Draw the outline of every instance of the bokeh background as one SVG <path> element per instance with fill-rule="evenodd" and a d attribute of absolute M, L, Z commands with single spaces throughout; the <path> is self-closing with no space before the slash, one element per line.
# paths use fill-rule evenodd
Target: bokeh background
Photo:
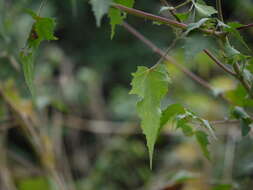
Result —
<path fill-rule="evenodd" d="M 118 26 L 114 39 L 110 40 L 110 27 L 107 17 L 103 19 L 102 26 L 97 28 L 90 4 L 84 0 L 48 0 L 40 15 L 54 17 L 57 22 L 56 35 L 60 40 L 42 43 L 36 57 L 35 75 L 36 99 L 32 99 L 24 81 L 19 58 L 19 52 L 24 46 L 30 31 L 33 21 L 24 9 L 38 10 L 41 0 L 0 0 L 0 84 L 1 88 L 0 109 L 0 190 L 47 190 L 51 189 L 90 190 L 127 190 L 131 189 L 146 190 L 166 189 L 171 190 L 227 190 L 231 189 L 250 190 L 253 186 L 253 140 L 249 137 L 241 138 L 240 130 L 237 122 L 215 123 L 218 140 L 212 142 L 210 148 L 213 158 L 211 162 L 204 158 L 199 147 L 193 139 L 184 136 L 169 126 L 164 129 L 156 145 L 153 170 L 149 170 L 149 161 L 144 137 L 141 133 L 139 122 L 135 109 L 136 97 L 128 94 L 130 88 L 131 74 L 136 71 L 137 66 L 152 66 L 159 60 L 158 56 L 122 28 Z M 231 105 L 200 86 L 171 65 L 168 69 L 172 80 L 164 105 L 172 103 L 180 103 L 206 119 L 213 121 L 220 121 L 229 116 Z M 227 98 L 232 105 L 247 105 L 237 95 L 244 92 L 234 79 L 224 73 L 202 52 L 192 60 L 185 59 L 183 46 L 179 41 L 170 53 L 179 63 L 184 65 L 213 85 L 217 91 L 227 93 Z M 166 26 L 159 26 L 150 22 L 129 15 L 127 21 L 162 49 L 166 49 L 175 39 L 174 30 Z M 237 21 L 244 24 L 251 23 L 253 19 L 253 0 L 223 0 L 225 21 Z M 135 8 L 158 14 L 161 7 L 160 0 L 136 0 Z M 249 46 L 253 45 L 253 28 L 241 32 Z M 183 1 L 167 1 L 173 5 Z M 36 127 L 35 132 L 31 130 L 33 123 Z M 214 5 L 214 1 L 209 0 L 207 4 Z M 56 184 L 61 184 L 60 189 Z M 32 136 L 33 132 L 38 135 Z"/>

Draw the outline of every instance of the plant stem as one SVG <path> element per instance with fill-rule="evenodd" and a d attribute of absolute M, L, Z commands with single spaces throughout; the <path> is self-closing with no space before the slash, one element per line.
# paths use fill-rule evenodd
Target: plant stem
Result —
<path fill-rule="evenodd" d="M 217 59 L 209 50 L 205 49 L 204 50 L 203 49 L 204 53 L 208 55 L 216 64 L 226 72 L 233 76 L 237 76 L 235 75 L 237 74 L 228 68 Z"/>
<path fill-rule="evenodd" d="M 218 13 L 218 18 L 223 22 L 224 22 L 222 10 L 222 5 L 221 0 L 216 0 L 216 5 Z"/>
<path fill-rule="evenodd" d="M 210 90 L 212 90 L 212 88 L 209 83 L 208 83 L 183 66 L 177 63 L 175 59 L 169 56 L 163 51 L 154 44 L 140 33 L 131 26 L 125 22 L 123 22 L 122 25 L 124 28 L 141 41 L 148 47 L 153 51 L 164 58 L 167 61 L 174 65 L 189 77 L 204 87 Z"/>
<path fill-rule="evenodd" d="M 129 8 L 125 6 L 118 4 L 113 4 L 113 8 L 114 7 L 132 15 L 146 19 L 163 23 L 163 24 L 167 24 L 178 28 L 185 29 L 187 28 L 187 24 L 181 23 L 178 22 L 167 18 L 155 15 L 139 10 L 133 8 Z"/>

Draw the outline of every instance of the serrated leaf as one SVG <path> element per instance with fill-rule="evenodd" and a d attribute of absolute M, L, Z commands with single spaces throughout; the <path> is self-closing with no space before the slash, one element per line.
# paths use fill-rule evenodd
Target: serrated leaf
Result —
<path fill-rule="evenodd" d="M 123 21 L 126 17 L 126 13 L 124 13 L 119 10 L 114 8 L 110 8 L 108 14 L 109 20 L 110 18 L 111 32 L 111 40 L 114 37 L 115 33 L 116 26 L 122 24 Z M 113 0 L 114 3 L 115 1 L 115 3 L 123 5 L 127 7 L 132 8 L 134 6 L 134 2 L 136 2 L 133 0 Z"/>
<path fill-rule="evenodd" d="M 199 144 L 201 148 L 203 153 L 208 160 L 210 160 L 210 153 L 208 149 L 208 145 L 210 144 L 208 139 L 208 135 L 204 132 L 199 130 L 195 132 L 195 136 L 197 141 Z"/>
<path fill-rule="evenodd" d="M 144 134 L 145 134 L 147 142 L 147 146 L 149 151 L 150 163 L 150 167 L 152 167 L 152 162 L 154 147 L 159 132 L 160 124 L 160 120 L 162 115 L 160 105 L 161 101 L 166 94 L 168 90 L 169 78 L 166 69 L 163 65 L 160 65 L 155 68 L 151 69 L 142 66 L 137 68 L 137 72 L 133 73 L 132 88 L 129 94 L 135 94 L 139 96 L 141 100 L 137 104 L 137 111 L 141 119 L 141 126 Z"/>
<path fill-rule="evenodd" d="M 98 27 L 101 25 L 101 20 L 104 15 L 108 12 L 110 5 L 112 1 L 113 0 L 90 0 L 91 6 L 92 4 L 92 9 L 94 13 L 96 19 L 96 23 Z"/>
<path fill-rule="evenodd" d="M 193 1 L 193 3 L 196 9 L 201 15 L 211 17 L 209 16 L 213 16 L 212 15 L 217 13 L 217 11 L 214 7 L 199 3 L 197 3 Z"/>

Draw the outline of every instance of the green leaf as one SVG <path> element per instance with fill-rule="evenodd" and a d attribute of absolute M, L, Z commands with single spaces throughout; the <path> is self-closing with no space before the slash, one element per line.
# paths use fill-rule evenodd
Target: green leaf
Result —
<path fill-rule="evenodd" d="M 234 59 L 236 55 L 238 57 L 242 54 L 232 46 L 231 45 L 228 41 L 224 44 L 224 48 L 226 56 L 227 57 L 231 59 L 231 58 Z M 234 60 L 236 61 L 239 59 Z"/>
<path fill-rule="evenodd" d="M 46 40 L 50 41 L 51 40 L 57 40 L 57 37 L 54 36 L 54 33 L 56 25 L 55 19 L 51 18 L 42 17 L 38 17 L 34 25 L 36 33 L 37 33 L 38 37 L 41 41 Z"/>
<path fill-rule="evenodd" d="M 237 22 L 230 22 L 225 25 L 228 27 L 224 27 L 224 31 L 229 32 L 234 37 L 241 43 L 251 52 L 250 48 L 248 46 L 244 40 L 240 33 L 237 29 L 239 27 L 243 26 L 243 25 Z"/>
<path fill-rule="evenodd" d="M 161 127 L 163 127 L 169 120 L 174 119 L 172 118 L 176 116 L 176 115 L 185 113 L 185 110 L 183 106 L 179 104 L 171 104 L 173 105 L 169 105 L 164 111 L 163 109 L 161 120 Z"/>
<path fill-rule="evenodd" d="M 161 101 L 166 94 L 168 90 L 169 78 L 166 69 L 162 64 L 152 69 L 148 69 L 147 67 L 138 67 L 137 72 L 133 73 L 132 88 L 129 94 L 136 94 L 141 98 L 137 104 L 137 111 L 141 119 L 141 126 L 144 133 L 146 137 L 150 160 L 150 167 L 152 167 L 152 162 L 154 147 L 159 132 L 160 126 L 160 121 L 162 114 L 160 106 Z"/>
<path fill-rule="evenodd" d="M 177 127 L 178 128 L 180 128 L 184 134 L 186 136 L 190 136 L 194 135 L 194 131 L 192 126 L 188 124 L 189 123 L 185 120 L 180 120 L 179 122 L 178 120 Z"/>
<path fill-rule="evenodd" d="M 236 106 L 232 111 L 232 117 L 233 115 L 236 119 L 240 119 L 243 118 L 244 119 L 249 118 L 249 116 L 245 110 L 241 107 Z"/>
<path fill-rule="evenodd" d="M 243 106 L 241 107 L 248 106 L 252 106 L 253 108 L 253 100 L 248 97 L 248 94 L 244 87 L 241 85 L 240 85 L 235 89 L 231 90 L 225 93 L 225 97 L 229 100 L 228 101 L 234 105 L 239 106 Z"/>
<path fill-rule="evenodd" d="M 186 36 L 189 32 L 190 32 L 201 27 L 203 24 L 209 20 L 209 18 L 202 18 L 202 19 L 195 23 L 193 23 L 189 24 L 185 33 Z"/>
<path fill-rule="evenodd" d="M 217 13 L 217 11 L 214 7 L 199 3 L 197 3 L 193 1 L 193 3 L 196 9 L 201 15 L 211 17 L 209 16 L 213 16 L 212 15 Z"/>
<path fill-rule="evenodd" d="M 37 49 L 42 41 L 49 40 L 56 40 L 58 39 L 54 36 L 54 32 L 56 25 L 55 19 L 51 18 L 44 17 L 40 17 L 30 10 L 25 11 L 31 15 L 35 22 L 33 25 L 28 38 L 27 43 L 27 47 L 24 48 L 20 53 L 20 59 L 22 66 L 26 83 L 33 97 L 35 95 L 34 84 L 33 86 L 34 70 L 34 57 Z"/>
<path fill-rule="evenodd" d="M 214 139 L 218 139 L 217 138 L 214 132 L 214 128 L 210 125 L 209 121 L 201 118 L 198 118 L 202 124 L 210 133 Z"/>
<path fill-rule="evenodd" d="M 210 153 L 208 149 L 208 145 L 210 144 L 208 139 L 208 135 L 204 132 L 199 130 L 195 132 L 195 136 L 197 141 L 199 144 L 201 148 L 203 153 L 208 160 L 210 160 Z"/>
<path fill-rule="evenodd" d="M 235 116 L 235 118 L 240 120 L 240 124 L 242 136 L 247 136 L 250 131 L 251 127 L 250 126 L 253 122 L 253 121 L 244 109 L 241 107 L 236 106 L 232 111 L 231 113 L 234 118 Z"/>
<path fill-rule="evenodd" d="M 135 2 L 135 0 L 113 0 L 114 2 L 125 6 L 128 7 L 133 7 Z"/>
<path fill-rule="evenodd" d="M 251 129 L 250 125 L 252 124 L 252 119 L 250 118 L 244 118 L 240 119 L 240 124 L 242 136 L 247 136 Z"/>
<path fill-rule="evenodd" d="M 113 0 L 90 0 L 91 6 L 92 4 L 92 9 L 94 13 L 96 19 L 96 23 L 98 27 L 101 25 L 101 20 L 104 15 L 108 12 L 110 5 L 112 1 Z"/>
<path fill-rule="evenodd" d="M 119 10 L 114 8 L 110 8 L 108 14 L 109 20 L 110 18 L 111 32 L 111 39 L 113 38 L 115 34 L 115 30 L 116 26 L 122 24 L 123 21 L 126 17 L 126 13 L 124 13 Z M 136 2 L 133 0 L 113 0 L 114 3 L 120 4 L 125 6 L 131 8 L 134 6 L 134 2 Z"/>
<path fill-rule="evenodd" d="M 201 34 L 196 34 L 194 33 L 185 38 L 184 43 L 185 57 L 186 61 L 192 60 L 197 54 L 201 52 L 205 49 L 207 48 L 210 50 L 215 48 L 216 47 L 216 43 L 212 37 L 205 36 Z M 198 45 L 193 45 L 196 44 Z"/>
<path fill-rule="evenodd" d="M 185 21 L 189 18 L 190 14 L 189 12 L 185 13 L 176 13 L 176 15 L 181 21 Z"/>
<path fill-rule="evenodd" d="M 110 19 L 111 31 L 111 38 L 112 40 L 115 34 L 115 31 L 116 25 L 122 24 L 124 17 L 120 11 L 114 8 L 110 8 L 108 15 Z"/>

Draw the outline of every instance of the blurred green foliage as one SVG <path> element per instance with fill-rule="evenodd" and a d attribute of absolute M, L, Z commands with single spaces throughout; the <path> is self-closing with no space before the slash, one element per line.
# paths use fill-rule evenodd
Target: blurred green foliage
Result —
<path fill-rule="evenodd" d="M 141 43 L 120 27 L 116 27 L 116 33 L 113 40 L 110 39 L 110 26 L 106 17 L 102 20 L 101 27 L 97 28 L 90 4 L 86 1 L 72 0 L 52 0 L 47 2 L 40 13 L 44 17 L 53 17 L 56 21 L 56 31 L 57 41 L 43 43 L 36 54 L 35 61 L 34 85 L 37 92 L 35 103 L 38 114 L 36 118 L 30 94 L 25 83 L 18 54 L 24 47 L 33 23 L 32 18 L 26 13 L 25 9 L 38 10 L 41 1 L 27 0 L 0 0 L 0 85 L 16 110 L 34 120 L 41 119 L 41 129 L 51 138 L 56 141 L 61 136 L 62 160 L 56 160 L 60 165 L 58 169 L 63 173 L 61 166 L 69 165 L 70 184 L 77 189 L 106 189 L 110 190 L 127 189 L 161 189 L 167 185 L 172 186 L 178 183 L 184 183 L 184 190 L 198 190 L 208 189 L 221 190 L 234 189 L 247 190 L 252 188 L 253 160 L 251 136 L 241 139 L 238 125 L 233 123 L 216 127 L 220 142 L 215 142 L 210 148 L 214 153 L 213 163 L 209 163 L 204 159 L 199 148 L 191 137 L 185 138 L 180 132 L 173 130 L 173 124 L 168 125 L 163 131 L 163 135 L 159 137 L 155 153 L 154 170 L 150 171 L 148 165 L 148 156 L 144 138 L 138 130 L 137 116 L 135 109 L 136 97 L 129 95 L 131 75 L 139 65 L 149 67 L 155 64 L 159 57 L 153 53 Z M 53 189 L 53 185 L 49 183 L 46 172 L 39 164 L 40 160 L 31 149 L 27 136 L 19 129 L 21 125 L 17 122 L 16 115 L 11 112 L 8 104 L 1 96 L 0 105 L 0 135 L 7 137 L 0 155 L 0 170 L 1 176 L 9 176 L 19 190 L 42 190 Z M 168 69 L 173 82 L 169 90 L 171 95 L 163 100 L 163 104 L 179 102 L 199 115 L 210 120 L 222 120 L 231 112 L 226 108 L 227 104 L 197 85 L 174 67 L 170 65 Z M 179 41 L 170 55 L 174 56 L 179 63 L 184 65 L 213 85 L 217 93 L 224 92 L 227 99 L 234 105 L 250 108 L 253 104 L 252 100 L 241 98 L 246 96 L 245 90 L 213 64 L 207 56 L 201 53 L 189 61 L 184 58 L 182 43 Z M 128 21 L 142 33 L 163 49 L 170 45 L 175 38 L 173 30 L 165 26 L 158 26 L 147 21 L 128 16 Z M 238 21 L 245 24 L 250 22 L 253 17 L 253 4 L 252 0 L 234 1 L 224 0 L 224 9 L 225 19 L 229 21 Z M 158 14 L 161 5 L 159 1 L 137 0 L 135 8 Z M 253 30 L 249 29 L 243 33 L 251 49 L 253 41 L 252 35 Z M 62 126 L 61 135 L 57 136 L 59 132 L 57 126 Z M 170 1 L 176 4 L 182 1 Z M 177 180 L 178 175 L 184 181 Z M 241 47 L 241 44 L 236 42 L 236 46 Z M 206 1 L 213 5 L 214 1 Z M 209 41 L 201 45 L 209 45 Z M 195 45 L 191 51 L 196 51 Z M 188 172 L 179 172 L 184 169 Z M 61 150 L 56 148 L 55 152 Z"/>

